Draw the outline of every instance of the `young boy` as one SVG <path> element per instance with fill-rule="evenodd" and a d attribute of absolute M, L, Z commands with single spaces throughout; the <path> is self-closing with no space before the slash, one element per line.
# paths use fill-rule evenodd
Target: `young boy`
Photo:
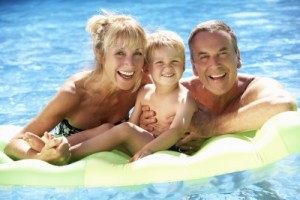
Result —
<path fill-rule="evenodd" d="M 110 128 L 107 131 L 89 139 L 74 145 L 70 147 L 71 155 L 71 161 L 74 161 L 96 152 L 118 149 L 132 155 L 131 162 L 148 155 L 161 150 L 174 149 L 176 142 L 181 138 L 188 128 L 194 112 L 197 110 L 197 106 L 192 96 L 185 87 L 180 84 L 179 82 L 185 69 L 185 50 L 183 41 L 176 33 L 169 31 L 159 31 L 149 35 L 147 42 L 146 66 L 144 70 L 146 73 L 150 73 L 152 80 L 154 84 L 149 84 L 142 87 L 139 91 L 134 109 L 129 121 Z M 154 127 L 154 131 L 151 133 L 139 127 L 139 119 L 142 112 L 141 107 L 147 105 L 156 112 L 157 122 Z M 171 126 L 167 120 L 169 116 L 175 116 Z M 84 131 L 77 134 L 84 134 Z"/>

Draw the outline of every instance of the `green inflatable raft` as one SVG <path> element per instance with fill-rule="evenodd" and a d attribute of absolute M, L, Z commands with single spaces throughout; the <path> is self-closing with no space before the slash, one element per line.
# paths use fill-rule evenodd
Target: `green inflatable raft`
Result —
<path fill-rule="evenodd" d="M 128 163 L 129 156 L 117 151 L 96 153 L 74 163 L 64 166 L 54 166 L 43 161 L 31 159 L 15 161 L 11 160 L 3 151 L 4 147 L 8 141 L 21 127 L 4 125 L 0 126 L 0 186 L 56 187 L 103 187 L 134 190 L 140 190 L 165 184 L 177 183 L 188 187 L 202 186 L 196 188 L 199 190 L 212 187 L 222 187 L 222 181 L 229 178 L 233 189 L 250 181 L 258 181 L 264 178 L 279 161 L 293 155 L 297 155 L 300 151 L 300 112 L 295 111 L 293 112 L 285 112 L 277 115 L 268 120 L 260 130 L 242 133 L 225 135 L 212 138 L 207 141 L 198 152 L 191 156 L 180 153 L 169 151 L 162 151 L 151 155 L 132 163 Z"/>

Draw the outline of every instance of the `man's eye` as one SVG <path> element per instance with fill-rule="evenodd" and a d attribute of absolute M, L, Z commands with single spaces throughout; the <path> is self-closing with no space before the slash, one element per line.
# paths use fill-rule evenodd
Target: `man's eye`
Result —
<path fill-rule="evenodd" d="M 207 59 L 209 57 L 206 55 L 202 56 L 200 56 L 199 59 L 202 60 Z"/>

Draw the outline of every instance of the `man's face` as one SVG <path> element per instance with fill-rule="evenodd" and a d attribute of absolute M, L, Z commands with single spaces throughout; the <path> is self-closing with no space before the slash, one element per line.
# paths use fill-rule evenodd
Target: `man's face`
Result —
<path fill-rule="evenodd" d="M 192 59 L 192 63 L 194 74 L 199 77 L 205 88 L 211 92 L 216 95 L 222 95 L 228 92 L 233 86 L 236 81 L 237 75 L 237 70 L 241 65 L 239 52 L 235 52 L 230 35 L 224 31 L 217 31 L 213 32 L 198 32 L 193 39 L 191 46 Z"/>

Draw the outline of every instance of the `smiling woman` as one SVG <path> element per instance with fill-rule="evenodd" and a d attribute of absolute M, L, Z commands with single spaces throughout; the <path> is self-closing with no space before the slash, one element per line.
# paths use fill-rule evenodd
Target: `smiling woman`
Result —
<path fill-rule="evenodd" d="M 68 150 L 69 145 L 65 140 L 50 152 L 40 151 L 45 144 L 40 138 L 44 133 L 54 129 L 55 134 L 62 135 L 67 137 L 82 130 L 97 128 L 97 134 L 98 134 L 123 120 L 128 118 L 128 114 L 130 110 L 134 105 L 136 97 L 136 92 L 140 85 L 143 78 L 142 69 L 144 62 L 144 54 L 146 42 L 146 38 L 144 30 L 133 17 L 124 15 L 116 15 L 104 12 L 104 15 L 97 15 L 90 18 L 87 25 L 87 30 L 91 33 L 96 61 L 94 70 L 82 72 L 74 75 L 68 79 L 51 101 L 46 106 L 43 111 L 39 114 L 22 129 L 7 145 L 5 149 L 6 153 L 13 159 L 20 159 L 33 158 L 43 160 L 53 164 L 65 164 L 68 160 L 70 156 Z M 71 146 L 95 135 L 87 131 L 85 135 L 75 138 L 69 142 Z M 24 141 L 23 136 L 28 140 L 30 144 Z"/>

